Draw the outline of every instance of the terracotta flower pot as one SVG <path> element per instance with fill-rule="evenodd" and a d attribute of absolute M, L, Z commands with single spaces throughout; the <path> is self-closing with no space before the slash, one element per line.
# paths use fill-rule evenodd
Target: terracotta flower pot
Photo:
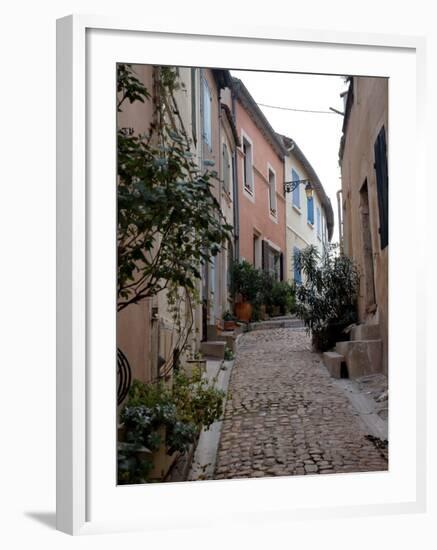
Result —
<path fill-rule="evenodd" d="M 225 319 L 224 324 L 224 330 L 226 331 L 230 331 L 235 329 L 236 328 L 236 324 L 235 321 L 231 320 L 227 321 Z"/>
<path fill-rule="evenodd" d="M 238 319 L 245 322 L 249 322 L 251 318 L 252 314 L 252 305 L 248 302 L 243 301 L 236 304 L 235 305 L 235 313 Z"/>

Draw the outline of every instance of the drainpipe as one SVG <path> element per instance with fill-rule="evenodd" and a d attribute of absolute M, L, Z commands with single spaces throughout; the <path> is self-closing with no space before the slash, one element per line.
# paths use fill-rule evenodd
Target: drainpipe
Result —
<path fill-rule="evenodd" d="M 343 243 L 343 228 L 342 209 L 342 189 L 339 189 L 336 194 L 337 198 L 338 216 L 339 234 L 340 252 L 344 254 Z"/>
<path fill-rule="evenodd" d="M 235 259 L 239 260 L 240 256 L 239 241 L 239 207 L 238 184 L 238 164 L 237 160 L 238 156 L 237 148 L 232 156 L 233 187 L 233 195 L 234 199 L 233 203 L 234 225 L 234 251 Z M 235 96 L 231 89 L 232 107 L 232 114 L 235 122 L 236 118 L 236 107 Z"/>

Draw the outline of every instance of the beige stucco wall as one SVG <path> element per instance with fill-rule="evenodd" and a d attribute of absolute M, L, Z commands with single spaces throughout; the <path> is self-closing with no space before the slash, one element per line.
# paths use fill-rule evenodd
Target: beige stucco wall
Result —
<path fill-rule="evenodd" d="M 202 124 L 199 133 L 199 148 L 201 152 L 201 164 L 204 169 L 215 170 L 219 178 L 211 180 L 213 184 L 212 191 L 219 204 L 227 223 L 233 225 L 233 193 L 232 156 L 235 149 L 235 143 L 230 126 L 221 108 L 221 103 L 225 103 L 230 106 L 230 93 L 228 89 L 219 89 L 217 82 L 212 70 L 208 69 L 200 69 L 199 78 L 207 81 L 211 96 L 211 119 L 212 139 L 211 148 L 204 140 L 202 134 Z M 212 329 L 209 334 L 214 334 L 215 328 L 221 325 L 223 313 L 232 308 L 228 288 L 228 279 L 229 263 L 232 259 L 230 247 L 225 245 L 218 254 L 206 268 L 207 272 L 207 285 L 204 285 L 203 292 L 208 301 L 207 312 L 207 323 Z M 229 193 L 224 190 L 223 181 L 224 174 L 223 157 L 223 146 L 226 142 L 228 149 L 231 163 Z M 214 162 L 214 167 L 209 167 L 204 164 L 205 160 Z M 202 121 L 203 108 L 198 119 Z"/>
<path fill-rule="evenodd" d="M 343 154 L 341 162 L 342 182 L 344 252 L 355 260 L 359 268 L 361 276 L 358 304 L 358 315 L 360 321 L 379 325 L 383 347 L 383 369 L 387 373 L 388 365 L 388 246 L 381 250 L 379 232 L 379 212 L 376 182 L 376 173 L 374 167 L 374 144 L 381 127 L 385 126 L 388 147 L 388 79 L 363 77 L 354 77 L 354 98 L 346 128 Z M 374 281 L 376 308 L 374 312 L 368 303 L 366 288 L 371 282 L 366 279 L 364 261 L 364 239 L 360 213 L 360 189 L 367 179 L 369 206 L 369 217 L 373 258 Z"/>

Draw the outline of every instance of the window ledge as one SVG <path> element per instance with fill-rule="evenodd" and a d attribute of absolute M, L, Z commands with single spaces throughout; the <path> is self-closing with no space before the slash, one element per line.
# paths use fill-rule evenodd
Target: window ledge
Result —
<path fill-rule="evenodd" d="M 301 208 L 294 204 L 292 204 L 292 207 L 297 213 L 302 214 L 302 212 Z"/>
<path fill-rule="evenodd" d="M 314 224 L 309 221 L 307 221 L 307 225 L 312 229 L 314 229 Z"/>

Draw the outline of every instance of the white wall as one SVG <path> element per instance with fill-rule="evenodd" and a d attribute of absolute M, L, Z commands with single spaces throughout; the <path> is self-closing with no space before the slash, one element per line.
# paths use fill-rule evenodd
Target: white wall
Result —
<path fill-rule="evenodd" d="M 291 192 L 286 194 L 286 236 L 287 242 L 286 268 L 285 272 L 288 280 L 294 280 L 293 258 L 294 252 L 294 247 L 302 249 L 309 245 L 316 245 L 321 255 L 323 252 L 323 245 L 327 242 L 326 217 L 319 195 L 314 190 L 313 194 L 314 214 L 314 223 L 312 226 L 308 221 L 308 207 L 304 184 L 300 184 L 298 189 L 300 194 L 300 209 L 293 204 L 293 193 Z M 296 157 L 291 153 L 285 157 L 285 177 L 286 181 L 293 181 L 292 170 L 296 172 L 300 179 L 308 179 L 309 175 Z M 317 209 L 320 209 L 320 236 L 318 235 L 317 226 Z"/>

